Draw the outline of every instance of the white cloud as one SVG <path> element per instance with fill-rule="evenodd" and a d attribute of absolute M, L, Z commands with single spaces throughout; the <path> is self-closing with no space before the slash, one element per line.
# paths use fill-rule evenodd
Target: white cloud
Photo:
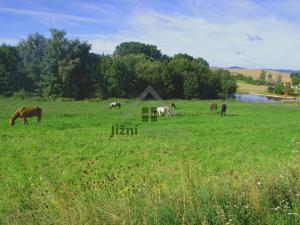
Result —
<path fill-rule="evenodd" d="M 244 67 L 284 68 L 299 69 L 300 35 L 300 13 L 300 1 L 296 0 L 279 1 L 223 0 L 174 0 L 168 3 L 157 1 L 147 4 L 143 1 L 133 0 L 123 0 L 120 4 L 106 3 L 89 4 L 85 2 L 74 3 L 73 7 L 79 8 L 85 13 L 90 12 L 91 16 L 78 16 L 70 14 L 53 13 L 46 11 L 38 11 L 0 7 L 0 11 L 37 17 L 45 22 L 50 21 L 76 23 L 84 27 L 86 24 L 90 24 L 88 31 L 93 34 L 79 34 L 70 36 L 77 36 L 83 40 L 88 40 L 92 45 L 92 51 L 99 53 L 112 53 L 116 45 L 125 41 L 139 41 L 156 45 L 166 54 L 171 55 L 181 52 L 190 54 L 196 57 L 202 57 L 208 60 L 213 66 L 227 66 L 238 65 Z M 119 6 L 123 1 L 128 2 L 126 10 Z M 97 24 L 106 24 L 102 30 Z M 107 25 L 112 22 L 113 26 Z"/>
<path fill-rule="evenodd" d="M 16 45 L 19 41 L 21 39 L 11 38 L 0 38 L 0 45 L 6 43 L 4 44 L 11 45 Z"/>
<path fill-rule="evenodd" d="M 89 17 L 81 16 L 66 14 L 56 13 L 41 11 L 32 10 L 24 9 L 9 8 L 5 7 L 0 7 L 0 12 L 4 12 L 11 13 L 26 15 L 34 17 L 39 17 L 39 19 L 47 21 L 52 20 L 50 21 L 55 21 L 68 23 L 68 22 L 72 23 L 76 22 L 85 23 L 103 23 L 103 21 L 95 18 Z"/>
<path fill-rule="evenodd" d="M 113 5 L 106 3 L 101 2 L 97 2 L 92 4 L 87 2 L 78 2 L 74 5 L 84 11 L 94 15 L 95 16 L 103 16 L 103 15 L 112 17 L 116 17 L 122 13 L 120 10 L 119 10 Z"/>
<path fill-rule="evenodd" d="M 125 35 L 119 34 L 109 36 L 109 39 L 101 38 L 95 38 L 91 43 L 95 45 L 92 49 L 97 52 L 101 49 L 105 49 L 111 53 L 113 47 L 124 40 L 129 41 L 129 40 L 138 41 L 155 44 L 161 49 L 163 53 L 170 55 L 180 52 L 184 52 L 192 55 L 196 57 L 203 57 L 209 61 L 211 65 L 220 66 L 227 66 L 238 65 L 246 67 L 292 68 L 297 69 L 300 67 L 299 58 L 297 55 L 300 51 L 300 31 L 298 25 L 287 20 L 265 14 L 265 17 L 258 16 L 249 18 L 243 17 L 225 23 L 200 16 L 189 16 L 177 13 L 170 14 L 155 12 L 151 10 L 137 12 L 131 15 L 126 23 L 129 31 Z M 247 5 L 245 10 L 250 14 L 252 10 L 258 12 L 259 8 Z M 235 54 L 238 52 L 243 52 L 243 54 Z M 250 37 L 252 41 L 248 41 Z"/>
<path fill-rule="evenodd" d="M 107 54 L 111 54 L 113 53 L 115 48 L 119 43 L 127 41 L 124 37 L 120 36 L 113 36 L 115 35 L 107 37 L 108 36 L 98 36 L 97 38 L 93 38 L 89 39 L 89 43 L 92 44 L 92 51 L 98 53 L 103 54 L 101 53 Z"/>
<path fill-rule="evenodd" d="M 88 41 L 88 43 L 92 45 L 92 52 L 98 53 L 100 54 L 104 53 L 105 54 L 112 54 L 114 51 L 116 46 L 121 43 L 124 42 L 128 41 L 137 40 L 132 37 L 136 34 L 125 31 L 120 31 L 119 34 L 105 34 L 107 33 L 101 34 L 68 34 L 68 36 L 73 37 L 79 38 L 80 40 L 84 40 Z"/>

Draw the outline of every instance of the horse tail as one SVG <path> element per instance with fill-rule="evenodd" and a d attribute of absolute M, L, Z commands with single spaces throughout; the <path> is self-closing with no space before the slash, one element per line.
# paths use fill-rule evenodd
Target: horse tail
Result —
<path fill-rule="evenodd" d="M 37 106 L 40 116 L 42 115 L 42 108 L 38 107 Z"/>
<path fill-rule="evenodd" d="M 39 124 L 42 116 L 42 108 L 41 108 L 37 106 L 35 108 L 35 113 L 38 119 L 38 122 Z"/>

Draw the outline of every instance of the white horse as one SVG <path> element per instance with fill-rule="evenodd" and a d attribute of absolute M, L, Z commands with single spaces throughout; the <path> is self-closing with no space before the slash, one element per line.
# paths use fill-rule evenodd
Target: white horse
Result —
<path fill-rule="evenodd" d="M 170 107 L 166 106 L 162 107 L 158 107 L 156 108 L 156 112 L 157 112 L 159 116 L 164 115 L 167 117 L 170 117 L 171 115 L 171 111 Z"/>
<path fill-rule="evenodd" d="M 118 107 L 120 110 L 121 106 L 121 103 L 119 102 L 111 102 L 109 106 L 110 110 L 115 107 Z"/>

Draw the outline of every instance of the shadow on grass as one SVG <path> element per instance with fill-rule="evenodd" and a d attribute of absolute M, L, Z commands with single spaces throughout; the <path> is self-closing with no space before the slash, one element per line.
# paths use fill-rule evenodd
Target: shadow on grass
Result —
<path fill-rule="evenodd" d="M 180 113 L 176 113 L 176 115 L 172 117 L 175 117 L 178 118 L 176 117 L 180 118 L 184 116 L 184 114 Z"/>
<path fill-rule="evenodd" d="M 225 117 L 240 116 L 237 114 L 226 114 Z"/>
<path fill-rule="evenodd" d="M 51 129 L 58 130 L 65 130 L 70 129 L 81 128 L 82 126 L 78 124 L 62 123 L 61 124 L 57 124 L 49 125 L 49 123 L 47 127 Z"/>

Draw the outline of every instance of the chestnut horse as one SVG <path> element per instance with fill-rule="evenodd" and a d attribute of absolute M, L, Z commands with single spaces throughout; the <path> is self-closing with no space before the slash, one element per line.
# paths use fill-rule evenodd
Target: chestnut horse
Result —
<path fill-rule="evenodd" d="M 10 119 L 9 122 L 9 126 L 13 126 L 14 125 L 17 118 L 19 118 L 23 119 L 24 126 L 25 125 L 29 124 L 28 123 L 27 119 L 28 117 L 32 117 L 36 116 L 38 120 L 38 124 L 39 124 L 41 119 L 42 113 L 42 109 L 40 107 L 36 107 L 30 108 L 23 107 L 16 110 L 16 111 Z"/>

